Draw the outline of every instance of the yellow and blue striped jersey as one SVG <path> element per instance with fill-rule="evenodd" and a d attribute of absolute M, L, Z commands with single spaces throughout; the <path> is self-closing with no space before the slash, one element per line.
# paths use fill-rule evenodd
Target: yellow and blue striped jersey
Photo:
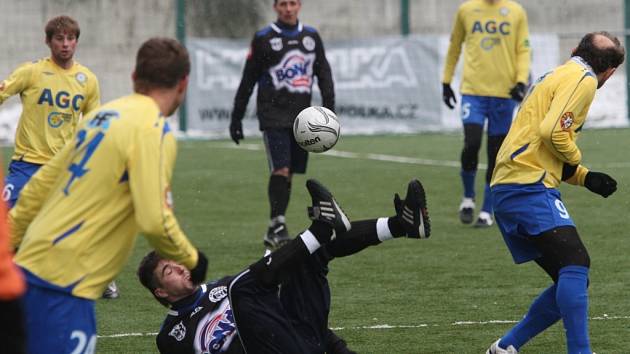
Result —
<path fill-rule="evenodd" d="M 588 64 L 578 57 L 574 57 L 566 63 L 541 77 L 531 88 L 520 108 L 507 136 L 502 145 L 497 157 L 491 185 L 504 184 L 528 184 L 542 181 L 547 188 L 556 188 L 561 182 L 563 164 L 579 165 L 583 157 L 575 141 L 583 126 L 598 85 L 596 76 Z M 588 169 L 580 165 L 573 177 L 566 182 L 582 186 Z"/>
<path fill-rule="evenodd" d="M 86 113 L 98 107 L 100 103 L 100 95 L 98 82 L 96 76 L 87 68 L 76 62 L 68 69 L 64 69 L 55 64 L 49 57 L 33 62 L 24 64 L 17 68 L 9 77 L 0 84 L 0 104 L 13 95 L 20 94 L 23 110 L 17 128 L 15 140 L 15 149 L 12 159 L 39 164 L 44 164 L 56 154 L 74 134 L 81 115 Z"/>
<path fill-rule="evenodd" d="M 170 184 L 176 157 L 176 141 L 166 121 L 154 100 L 147 96 L 135 94 L 112 101 L 89 113 L 81 123 L 73 142 L 69 143 L 34 175 L 22 191 L 18 202 L 9 214 L 12 231 L 12 245 L 20 247 L 15 259 L 17 264 L 49 283 L 71 290 L 73 295 L 90 299 L 98 299 L 105 287 L 121 270 L 132 250 L 138 232 L 142 233 L 153 247 L 165 258 L 173 259 L 191 269 L 196 265 L 198 254 L 180 228 L 172 210 Z"/>
<path fill-rule="evenodd" d="M 464 43 L 464 59 L 463 76 L 461 86 L 461 93 L 468 95 L 487 96 L 509 98 L 509 91 L 518 82 L 527 83 L 529 74 L 531 57 L 529 42 L 529 34 L 526 11 L 517 3 L 509 0 L 499 0 L 494 5 L 482 0 L 470 0 L 461 5 L 456 14 L 452 30 L 443 76 L 442 82 L 450 84 L 452 80 L 455 68 Z"/>

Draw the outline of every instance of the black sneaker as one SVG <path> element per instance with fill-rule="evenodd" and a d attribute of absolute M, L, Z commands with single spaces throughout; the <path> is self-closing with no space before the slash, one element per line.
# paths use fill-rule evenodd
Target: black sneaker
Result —
<path fill-rule="evenodd" d="M 116 299 L 120 296 L 118 288 L 115 282 L 115 281 L 110 282 L 107 287 L 104 291 L 102 295 L 103 300 L 104 299 Z"/>
<path fill-rule="evenodd" d="M 336 201 L 331 193 L 322 185 L 317 181 L 313 179 L 309 179 L 306 183 L 306 186 L 312 199 L 312 206 L 307 208 L 309 217 L 312 220 L 317 220 L 329 224 L 333 229 L 333 234 L 331 239 L 334 239 L 338 233 L 345 233 L 351 229 L 351 225 L 348 218 Z"/>
<path fill-rule="evenodd" d="M 425 191 L 421 183 L 416 179 L 409 182 L 407 192 L 404 201 L 400 199 L 399 195 L 395 193 L 394 202 L 395 209 L 399 219 L 402 223 L 409 238 L 427 238 L 431 235 L 430 219 L 428 214 Z"/>
<path fill-rule="evenodd" d="M 463 198 L 461 204 L 460 202 L 459 211 L 459 215 L 460 221 L 464 224 L 470 224 L 473 222 L 475 206 L 475 202 L 470 198 Z"/>
<path fill-rule="evenodd" d="M 273 251 L 281 247 L 287 243 L 291 240 L 286 225 L 283 223 L 279 223 L 274 226 L 269 227 L 268 230 L 263 239 L 265 247 L 266 247 Z"/>

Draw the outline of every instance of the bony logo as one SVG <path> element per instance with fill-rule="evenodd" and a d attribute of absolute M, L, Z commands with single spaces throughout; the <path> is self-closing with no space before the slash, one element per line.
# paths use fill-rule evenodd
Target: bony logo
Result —
<path fill-rule="evenodd" d="M 292 50 L 287 53 L 277 66 L 270 68 L 269 73 L 276 89 L 285 88 L 291 92 L 310 93 L 312 84 L 313 68 L 313 64 L 315 60 L 315 53 L 305 54 L 297 50 Z"/>
<path fill-rule="evenodd" d="M 51 89 L 45 88 L 42 92 L 38 100 L 37 104 L 47 104 L 50 106 L 55 106 L 61 108 L 67 108 L 71 105 L 73 110 L 78 111 L 80 110 L 80 103 L 84 100 L 84 96 L 79 94 L 74 96 L 70 96 L 68 92 L 64 91 L 60 91 L 54 95 Z"/>

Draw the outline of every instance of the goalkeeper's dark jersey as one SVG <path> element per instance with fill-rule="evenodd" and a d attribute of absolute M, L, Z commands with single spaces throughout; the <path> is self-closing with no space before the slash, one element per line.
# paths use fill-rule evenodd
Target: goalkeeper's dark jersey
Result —
<path fill-rule="evenodd" d="M 316 75 L 324 106 L 334 111 L 334 90 L 331 70 L 325 55 L 324 46 L 318 33 L 313 27 L 303 26 L 300 22 L 295 26 L 289 26 L 277 21 L 257 32 L 253 38 L 243 73 L 242 79 L 235 98 L 232 118 L 241 120 L 245 113 L 247 104 L 255 85 L 258 84 L 257 113 L 261 130 L 272 128 L 291 128 L 295 117 L 303 109 L 311 105 L 312 85 Z"/>
<path fill-rule="evenodd" d="M 233 313 L 228 296 L 228 287 L 233 277 L 228 277 L 217 281 L 201 285 L 198 291 L 189 297 L 176 304 L 169 311 L 156 340 L 159 351 L 163 354 L 223 353 L 234 354 L 243 354 L 244 352 L 241 342 L 238 336 Z"/>

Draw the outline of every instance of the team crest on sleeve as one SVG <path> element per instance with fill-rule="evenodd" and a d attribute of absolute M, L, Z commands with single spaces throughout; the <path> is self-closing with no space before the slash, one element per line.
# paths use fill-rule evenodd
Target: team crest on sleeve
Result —
<path fill-rule="evenodd" d="M 220 301 L 227 296 L 227 287 L 225 286 L 220 286 L 214 288 L 209 291 L 208 297 L 211 302 L 215 303 Z"/>
<path fill-rule="evenodd" d="M 177 341 L 181 341 L 185 338 L 186 334 L 186 328 L 181 320 L 178 324 L 173 327 L 169 333 L 169 337 L 170 336 L 174 337 Z"/>
<path fill-rule="evenodd" d="M 569 128 L 573 125 L 574 121 L 574 116 L 572 112 L 566 112 L 561 116 L 560 123 L 562 130 L 569 130 Z"/>
<path fill-rule="evenodd" d="M 271 47 L 274 51 L 278 51 L 282 50 L 283 47 L 282 38 L 278 37 L 274 37 L 269 40 Z"/>
<path fill-rule="evenodd" d="M 313 51 L 314 50 L 316 45 L 315 41 L 312 37 L 308 36 L 306 36 L 302 39 L 302 43 L 305 49 L 309 51 Z"/>

